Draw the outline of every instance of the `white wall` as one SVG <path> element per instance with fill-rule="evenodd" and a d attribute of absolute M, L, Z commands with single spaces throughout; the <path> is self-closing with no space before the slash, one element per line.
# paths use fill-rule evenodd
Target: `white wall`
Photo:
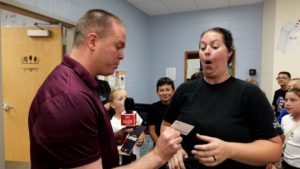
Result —
<path fill-rule="evenodd" d="M 287 71 L 291 73 L 292 77 L 300 77 L 300 71 L 299 67 L 300 63 L 300 45 L 298 42 L 295 50 L 285 53 L 279 52 L 276 48 L 279 38 L 280 33 L 282 26 L 286 24 L 287 21 L 291 21 L 296 23 L 300 18 L 300 14 L 299 10 L 300 2 L 299 0 L 265 0 L 264 11 L 263 37 L 262 60 L 262 89 L 265 91 L 268 98 L 271 101 L 274 93 L 279 87 L 275 78 L 277 77 L 278 72 L 283 71 Z"/>

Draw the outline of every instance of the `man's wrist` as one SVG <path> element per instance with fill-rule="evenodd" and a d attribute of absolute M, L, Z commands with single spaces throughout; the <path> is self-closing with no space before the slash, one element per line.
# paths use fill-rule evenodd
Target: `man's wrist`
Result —
<path fill-rule="evenodd" d="M 162 165 L 164 164 L 169 160 L 165 158 L 162 154 L 162 153 L 157 150 L 157 148 L 155 148 L 149 153 L 153 153 L 151 154 L 155 160 L 159 162 L 159 165 Z"/>

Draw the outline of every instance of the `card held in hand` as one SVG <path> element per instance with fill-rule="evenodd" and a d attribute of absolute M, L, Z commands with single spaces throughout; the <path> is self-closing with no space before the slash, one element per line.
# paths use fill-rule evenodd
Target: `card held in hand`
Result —
<path fill-rule="evenodd" d="M 180 132 L 180 134 L 185 135 L 185 136 L 189 134 L 194 127 L 194 126 L 177 120 L 175 120 L 171 126 L 173 128 Z"/>

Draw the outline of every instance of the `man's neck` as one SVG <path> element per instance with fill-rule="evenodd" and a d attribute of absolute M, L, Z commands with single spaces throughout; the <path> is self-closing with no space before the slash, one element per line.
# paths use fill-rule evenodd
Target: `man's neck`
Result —
<path fill-rule="evenodd" d="M 286 85 L 282 85 L 281 88 L 281 90 L 288 90 L 288 86 Z"/>
<path fill-rule="evenodd" d="M 82 47 L 76 47 L 78 48 L 73 48 L 70 53 L 69 56 L 73 59 L 75 60 L 83 66 L 91 75 L 96 77 L 96 75 L 92 69 L 92 66 L 89 64 L 91 64 L 87 58 L 88 58 L 86 54 L 87 54 L 88 51 L 84 51 L 86 50 Z"/>

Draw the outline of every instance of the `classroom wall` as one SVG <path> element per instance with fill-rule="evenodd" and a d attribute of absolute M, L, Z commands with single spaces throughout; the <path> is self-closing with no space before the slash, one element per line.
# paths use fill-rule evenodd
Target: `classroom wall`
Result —
<path fill-rule="evenodd" d="M 283 71 L 289 71 L 293 78 L 300 77 L 299 65 L 300 57 L 299 52 L 300 54 L 300 33 L 299 35 L 300 29 L 299 25 L 300 23 L 300 15 L 299 11 L 300 1 L 298 0 L 265 0 L 265 6 L 263 18 L 264 18 L 263 31 L 264 29 L 263 44 L 263 48 L 262 63 L 263 67 L 262 76 L 262 88 L 265 92 L 269 100 L 272 101 L 275 90 L 279 89 L 280 87 L 278 84 L 276 79 L 278 72 Z M 295 49 L 284 52 L 277 49 L 277 47 L 280 37 L 281 31 L 283 28 L 283 26 L 289 21 L 296 25 L 297 21 L 299 23 L 297 31 L 298 33 L 295 45 Z"/>
<path fill-rule="evenodd" d="M 261 62 L 263 66 L 262 67 L 261 75 L 262 77 L 261 82 L 261 86 L 262 90 L 266 93 L 267 98 L 268 98 L 270 103 L 272 102 L 272 98 L 274 93 L 273 89 L 274 88 L 269 86 L 273 86 L 273 81 L 274 77 L 273 72 L 274 72 L 273 65 L 274 59 L 275 37 L 275 32 L 274 27 L 275 29 L 276 9 L 276 1 L 272 0 L 265 0 L 264 4 L 263 21 L 263 31 L 262 42 L 263 40 L 262 47 L 262 53 Z"/>
<path fill-rule="evenodd" d="M 59 16 L 67 19 L 76 22 L 79 18 L 87 9 L 96 8 L 103 8 L 119 16 L 124 22 L 128 29 L 127 42 L 125 52 L 125 58 L 121 63 L 119 70 L 126 70 L 126 88 L 130 96 L 134 97 L 136 102 L 145 103 L 150 103 L 158 100 L 155 90 L 157 79 L 166 75 L 166 67 L 176 67 L 176 76 L 175 85 L 176 87 L 182 83 L 184 78 L 184 52 L 198 50 L 198 43 L 201 32 L 214 26 L 221 26 L 230 29 L 233 34 L 237 51 L 236 60 L 236 77 L 243 79 L 249 78 L 248 73 L 248 69 L 257 69 L 257 76 L 255 78 L 260 82 L 261 52 L 262 20 L 263 3 L 259 4 L 207 10 L 149 17 L 125 1 L 113 0 L 108 1 L 104 0 L 87 0 L 83 1 L 79 0 L 62 1 L 58 0 L 18 0 L 16 1 Z"/>
<path fill-rule="evenodd" d="M 83 15 L 86 10 L 96 8 L 101 8 L 109 11 L 115 14 L 121 18 L 124 22 L 128 30 L 127 35 L 127 42 L 125 52 L 125 59 L 121 63 L 118 70 L 126 70 L 127 77 L 126 78 L 126 88 L 128 91 L 129 96 L 134 97 L 136 102 L 149 102 L 149 93 L 150 81 L 149 77 L 151 72 L 150 69 L 149 58 L 149 54 L 150 49 L 148 43 L 148 35 L 150 31 L 148 28 L 148 16 L 143 13 L 125 1 L 121 0 L 59 0 L 15 0 L 18 2 L 41 10 L 50 13 L 52 13 L 58 16 L 72 21 L 77 22 L 81 15 Z"/>
<path fill-rule="evenodd" d="M 199 38 L 202 32 L 212 27 L 218 26 L 226 28 L 232 32 L 237 53 L 236 54 L 236 77 L 242 79 L 250 78 L 248 74 L 249 69 L 257 69 L 257 76 L 252 77 L 260 81 L 262 34 L 262 25 L 263 3 L 259 4 L 217 9 L 213 9 L 200 11 L 166 15 L 150 17 L 149 22 L 150 29 L 149 43 L 151 51 L 150 52 L 150 67 L 151 71 L 150 78 L 150 88 L 153 92 L 150 95 L 152 101 L 159 99 L 155 94 L 156 82 L 159 77 L 166 75 L 166 67 L 176 67 L 176 78 L 175 83 L 176 87 L 182 83 L 184 78 L 184 55 L 185 51 L 197 51 L 198 49 Z"/>

